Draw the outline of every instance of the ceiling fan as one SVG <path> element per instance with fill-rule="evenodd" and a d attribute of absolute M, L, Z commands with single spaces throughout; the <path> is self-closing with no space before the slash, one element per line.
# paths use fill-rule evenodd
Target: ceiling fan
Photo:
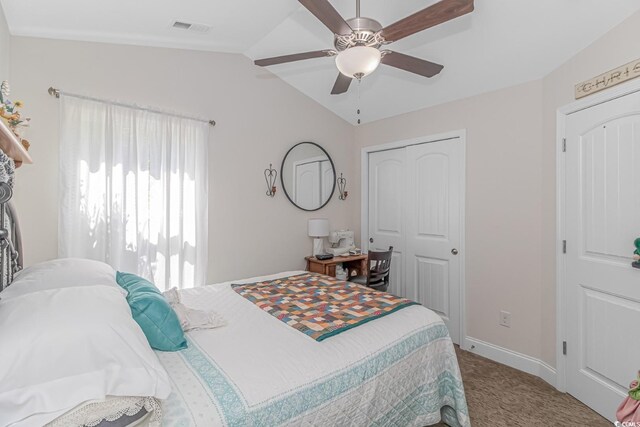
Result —
<path fill-rule="evenodd" d="M 411 56 L 381 48 L 386 45 L 471 12 L 474 10 L 474 0 L 443 0 L 383 28 L 379 22 L 373 19 L 360 16 L 360 0 L 356 0 L 356 17 L 345 21 L 327 0 L 299 0 L 299 2 L 334 33 L 334 49 L 322 50 L 255 60 L 255 64 L 262 67 L 314 58 L 335 56 L 336 66 L 340 72 L 331 92 L 332 95 L 346 93 L 353 78 L 358 80 L 374 71 L 381 63 L 427 77 L 433 77 L 443 69 L 442 65 Z"/>

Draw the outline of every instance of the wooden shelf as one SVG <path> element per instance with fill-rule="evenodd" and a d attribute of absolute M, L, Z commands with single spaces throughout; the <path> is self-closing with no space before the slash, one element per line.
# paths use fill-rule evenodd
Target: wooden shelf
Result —
<path fill-rule="evenodd" d="M 20 162 L 26 164 L 31 164 L 34 162 L 22 144 L 14 134 L 2 120 L 0 120 L 0 148 L 11 158 L 16 162 Z M 15 166 L 19 167 L 19 163 Z"/>

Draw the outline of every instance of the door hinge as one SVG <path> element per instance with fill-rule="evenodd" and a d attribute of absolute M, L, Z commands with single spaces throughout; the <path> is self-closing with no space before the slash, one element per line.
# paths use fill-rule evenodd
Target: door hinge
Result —
<path fill-rule="evenodd" d="M 562 250 L 563 254 L 566 254 L 567 252 L 567 242 L 568 241 L 564 240 L 562 242 Z"/>
<path fill-rule="evenodd" d="M 566 152 L 567 145 L 566 138 L 563 138 L 562 141 L 562 152 Z"/>
<path fill-rule="evenodd" d="M 567 342 L 565 341 L 563 341 L 563 355 L 567 355 Z"/>

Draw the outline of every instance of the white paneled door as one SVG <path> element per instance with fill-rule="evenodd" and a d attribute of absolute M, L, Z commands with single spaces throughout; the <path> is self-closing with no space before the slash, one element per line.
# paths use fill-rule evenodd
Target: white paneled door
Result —
<path fill-rule="evenodd" d="M 455 343 L 460 343 L 460 260 L 461 226 L 463 198 L 464 158 L 463 145 L 458 138 L 449 140 L 420 144 L 369 154 L 369 250 L 385 250 L 390 246 L 394 247 L 390 292 L 415 300 L 439 314 L 448 326 L 451 337 Z"/>
<path fill-rule="evenodd" d="M 404 210 L 404 194 L 406 189 L 405 158 L 405 149 L 400 149 L 370 153 L 369 158 L 369 238 L 368 249 L 374 251 L 386 251 L 392 245 L 394 249 L 390 273 L 390 283 L 388 292 L 398 295 L 412 298 L 414 294 L 405 282 L 404 265 Z"/>
<path fill-rule="evenodd" d="M 460 319 L 459 306 L 460 276 L 459 252 L 460 234 L 460 184 L 462 164 L 462 145 L 455 140 L 429 143 L 407 147 L 407 158 L 406 237 L 406 282 L 416 291 L 415 300 L 439 314 L 445 322 L 455 343 L 459 343 Z"/>
<path fill-rule="evenodd" d="M 626 394 L 627 386 L 640 368 L 640 269 L 632 268 L 633 242 L 640 234 L 640 92 L 619 98 L 569 115 L 566 122 L 566 214 L 565 218 L 566 250 L 565 312 L 566 330 L 566 385 L 567 391 L 610 420 L 614 420 L 616 408 Z"/>

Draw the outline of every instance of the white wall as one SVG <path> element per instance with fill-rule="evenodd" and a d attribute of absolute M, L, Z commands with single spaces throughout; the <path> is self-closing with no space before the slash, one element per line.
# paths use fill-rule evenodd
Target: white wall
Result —
<path fill-rule="evenodd" d="M 467 128 L 467 214 L 466 225 L 467 331 L 469 336 L 521 353 L 555 367 L 556 353 L 556 284 L 555 280 L 556 230 L 556 179 L 555 175 L 556 113 L 558 108 L 573 101 L 574 84 L 636 59 L 640 56 L 637 45 L 640 38 L 640 13 L 639 11 L 587 48 L 580 52 L 544 79 L 363 125 L 356 129 L 356 143 L 360 147 Z M 512 312 L 512 328 L 498 326 L 498 312 L 503 309 Z M 359 170 L 361 164 L 357 158 L 353 168 Z M 358 211 L 353 221 L 360 220 Z"/>
<path fill-rule="evenodd" d="M 541 170 L 542 84 L 538 81 L 430 108 L 357 127 L 356 140 L 359 146 L 375 145 L 380 143 L 415 138 L 461 129 L 467 129 L 466 216 L 466 266 L 467 332 L 469 336 L 530 355 L 540 355 L 540 269 L 541 257 L 540 230 Z M 506 328 L 498 325 L 500 309 L 512 312 L 512 327 Z"/>
<path fill-rule="evenodd" d="M 47 88 L 52 85 L 65 91 L 150 106 L 217 120 L 210 144 L 209 281 L 217 281 L 287 270 L 304 268 L 304 256 L 311 252 L 312 241 L 307 235 L 307 218 L 328 217 L 332 228 L 353 228 L 351 213 L 357 202 L 354 197 L 342 202 L 335 197 L 319 212 L 304 212 L 289 204 L 278 181 L 278 191 L 274 199 L 267 197 L 263 171 L 272 163 L 278 168 L 287 150 L 297 142 L 312 141 L 323 146 L 333 158 L 338 173 L 342 172 L 352 181 L 356 178 L 347 167 L 354 163 L 353 127 L 265 70 L 254 66 L 248 58 L 238 55 L 15 37 L 12 41 L 12 88 L 26 103 L 26 113 L 33 119 L 29 137 L 34 165 L 21 168 L 18 173 L 15 200 L 21 216 L 27 265 L 57 256 L 58 102 L 47 94 Z"/>
<path fill-rule="evenodd" d="M 9 80 L 10 64 L 10 47 L 11 38 L 6 21 L 3 9 L 0 6 L 0 82 L 4 80 Z"/>

